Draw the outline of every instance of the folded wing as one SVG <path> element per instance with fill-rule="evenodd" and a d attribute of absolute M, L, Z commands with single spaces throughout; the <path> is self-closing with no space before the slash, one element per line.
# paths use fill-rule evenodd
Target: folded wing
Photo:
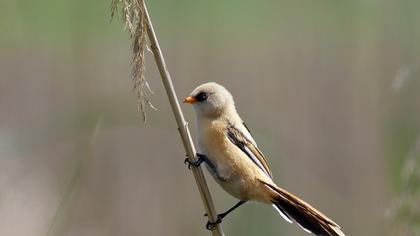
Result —
<path fill-rule="evenodd" d="M 258 166 L 266 175 L 272 178 L 272 174 L 266 159 L 258 147 L 248 129 L 245 124 L 242 124 L 242 127 L 237 127 L 233 124 L 229 124 L 227 128 L 227 136 L 232 143 L 234 144 L 247 155 L 247 157 L 251 159 L 254 164 Z"/>

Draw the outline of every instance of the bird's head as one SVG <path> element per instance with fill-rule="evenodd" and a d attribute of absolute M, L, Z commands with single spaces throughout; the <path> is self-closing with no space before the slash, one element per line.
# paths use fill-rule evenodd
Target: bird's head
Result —
<path fill-rule="evenodd" d="M 231 93 L 222 86 L 214 82 L 210 82 L 197 86 L 187 98 L 185 98 L 184 103 L 192 104 L 197 116 L 212 119 L 218 118 L 222 115 L 226 115 L 232 112 L 236 112 L 234 103 Z"/>

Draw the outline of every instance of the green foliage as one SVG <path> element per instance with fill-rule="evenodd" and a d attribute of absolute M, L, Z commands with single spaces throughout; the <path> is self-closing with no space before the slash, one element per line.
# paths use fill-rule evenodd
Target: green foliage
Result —
<path fill-rule="evenodd" d="M 398 197 L 394 201 L 392 207 L 388 210 L 388 215 L 392 221 L 396 224 L 396 229 L 398 235 L 419 236 L 420 234 L 420 159 L 420 139 L 419 139 L 408 155 L 404 163 L 401 173 L 401 192 Z"/>

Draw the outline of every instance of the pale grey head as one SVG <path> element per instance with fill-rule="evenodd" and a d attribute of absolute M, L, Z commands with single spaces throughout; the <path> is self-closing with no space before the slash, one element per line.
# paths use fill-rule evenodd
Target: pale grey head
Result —
<path fill-rule="evenodd" d="M 210 82 L 200 85 L 193 90 L 190 95 L 183 101 L 186 103 L 192 104 L 197 116 L 207 118 L 214 119 L 231 112 L 236 112 L 233 98 L 229 91 L 222 86 L 214 82 Z"/>

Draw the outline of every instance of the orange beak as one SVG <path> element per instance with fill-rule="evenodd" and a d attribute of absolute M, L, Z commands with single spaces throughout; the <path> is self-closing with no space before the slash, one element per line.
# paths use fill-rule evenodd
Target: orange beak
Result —
<path fill-rule="evenodd" d="M 185 98 L 183 102 L 185 103 L 192 104 L 199 102 L 193 97 L 189 96 Z"/>

